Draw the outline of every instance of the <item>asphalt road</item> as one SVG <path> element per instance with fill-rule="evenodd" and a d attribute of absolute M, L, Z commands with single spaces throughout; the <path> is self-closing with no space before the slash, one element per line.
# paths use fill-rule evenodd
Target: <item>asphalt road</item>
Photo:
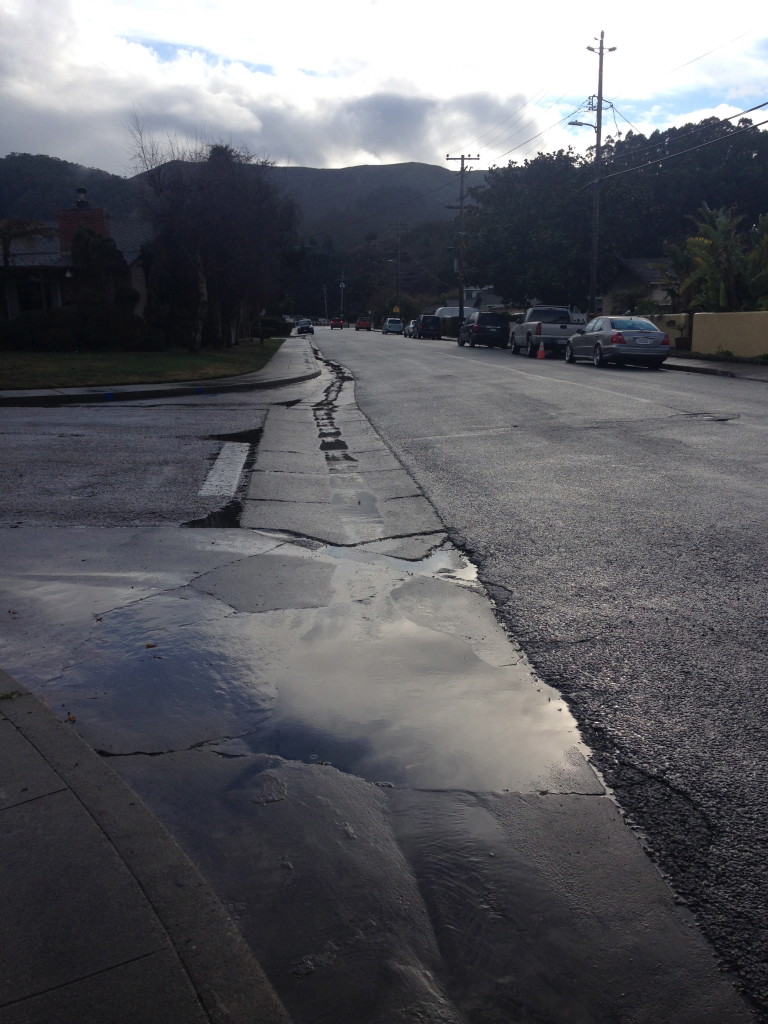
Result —
<path fill-rule="evenodd" d="M 458 348 L 455 343 L 331 332 L 315 336 L 322 353 L 353 372 L 359 406 L 423 488 L 456 541 L 470 551 L 508 629 L 543 678 L 564 693 L 603 774 L 677 892 L 691 906 L 724 962 L 738 970 L 751 997 L 768 1009 L 768 835 L 766 654 L 768 388 L 762 383 L 635 368 L 597 370 L 587 365 L 526 359 L 501 350 Z"/>
<path fill-rule="evenodd" d="M 766 795 L 762 780 L 765 744 L 766 384 L 641 370 L 599 370 L 435 341 L 318 330 L 315 345 L 354 374 L 359 406 L 427 495 L 455 543 L 470 552 L 508 630 L 544 681 L 565 695 L 598 766 L 679 894 L 690 904 L 726 964 L 737 969 L 751 998 L 768 1007 L 765 862 Z M 265 870 L 259 829 L 235 831 L 245 806 L 284 806 L 240 787 L 242 749 L 211 740 L 232 733 L 245 714 L 260 722 L 263 710 L 248 689 L 256 639 L 220 608 L 212 615 L 214 568 L 237 579 L 230 603 L 249 605 L 251 587 L 237 577 L 239 559 L 266 556 L 247 532 L 206 541 L 206 531 L 174 531 L 182 523 L 216 520 L 228 498 L 209 484 L 223 448 L 258 438 L 269 404 L 257 396 L 242 394 L 59 409 L 3 409 L 0 523 L 10 552 L 18 535 L 19 581 L 29 564 L 29 589 L 13 607 L 14 666 L 66 693 L 90 742 L 109 738 L 128 777 L 178 828 L 193 844 L 238 908 L 245 864 Z M 171 664 L 154 649 L 158 615 L 169 619 L 168 653 L 210 678 L 211 691 L 173 690 Z M 276 935 L 288 927 L 277 882 L 275 903 L 252 907 L 252 943 L 258 949 L 265 915 L 273 915 Z M 30 595 L 43 589 L 52 611 L 26 634 L 23 620 Z M 174 736 L 155 722 L 156 676 L 170 695 Z M 326 783 L 339 788 L 356 808 L 355 777 L 336 772 Z M 120 694 L 121 674 L 140 664 L 143 690 Z M 291 984 L 312 1004 L 303 964 L 293 962 Z M 452 888 L 440 877 L 434 893 L 465 889 L 460 856 Z M 277 396 L 288 413 L 306 392 L 298 387 Z M 299 903 L 290 940 L 306 941 Z M 300 793 L 311 773 L 292 769 L 291 786 Z M 467 892 L 465 915 L 482 906 L 482 892 Z M 113 666 L 114 693 L 101 692 L 105 664 Z M 194 609 L 205 624 L 203 643 L 188 622 Z M 100 638 L 103 608 L 111 609 L 109 640 Z M 428 820 L 421 806 L 406 810 L 415 822 Z M 435 864 L 431 846 L 426 845 L 422 871 Z M 415 963 L 430 963 L 436 954 L 425 947 Z M 191 584 L 196 572 L 207 578 L 199 594 Z M 361 999 L 371 984 L 365 973 L 358 978 Z M 341 918 L 348 912 L 331 900 L 327 909 Z M 436 835 L 445 838 L 444 823 L 430 820 Z M 288 506 L 283 503 L 274 522 L 283 526 Z M 380 895 L 392 873 L 382 865 Z M 286 835 L 278 830 L 272 840 L 280 851 Z M 340 822 L 329 817 L 328 836 Z M 515 878 L 502 872 L 499 887 Z"/>

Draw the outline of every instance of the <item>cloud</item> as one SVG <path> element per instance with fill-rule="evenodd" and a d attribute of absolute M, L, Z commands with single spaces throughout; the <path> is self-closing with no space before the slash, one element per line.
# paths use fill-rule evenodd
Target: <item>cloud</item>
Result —
<path fill-rule="evenodd" d="M 285 0 L 279 5 L 245 8 L 235 0 L 126 0 L 3 0 L 0 16 L 0 132 L 8 151 L 41 152 L 120 173 L 131 173 L 128 121 L 134 109 L 149 130 L 186 139 L 221 138 L 280 163 L 326 166 L 413 160 L 442 163 L 446 154 L 478 153 L 484 167 L 571 145 L 583 153 L 592 143 L 591 132 L 566 125 L 579 112 L 586 121 L 587 99 L 596 89 L 597 59 L 585 49 L 597 32 L 584 27 L 583 12 L 564 0 L 553 0 L 546 27 L 535 9 L 510 11 L 504 0 L 488 0 L 481 19 L 469 10 L 463 24 L 442 16 L 427 0 L 358 0 L 352 7 L 344 0 Z M 727 34 L 714 19 L 691 19 L 657 0 L 648 0 L 643 19 L 598 0 L 593 15 L 597 25 L 606 24 L 606 44 L 618 48 L 605 59 L 605 96 L 615 104 L 618 122 L 663 127 L 693 119 L 692 111 L 742 109 L 764 99 L 766 39 L 750 26 L 754 14 L 747 0 L 732 0 Z"/>

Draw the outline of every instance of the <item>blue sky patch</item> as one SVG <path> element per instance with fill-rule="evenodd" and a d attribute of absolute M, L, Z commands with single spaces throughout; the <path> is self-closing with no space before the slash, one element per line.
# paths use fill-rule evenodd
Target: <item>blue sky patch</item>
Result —
<path fill-rule="evenodd" d="M 273 66 L 265 64 L 256 64 L 242 60 L 233 60 L 199 47 L 176 44 L 156 40 L 138 39 L 129 39 L 128 41 L 136 43 L 153 52 L 162 63 L 172 63 L 177 60 L 182 53 L 198 54 L 204 58 L 206 64 L 210 66 L 240 64 L 250 71 L 275 76 L 275 70 Z"/>

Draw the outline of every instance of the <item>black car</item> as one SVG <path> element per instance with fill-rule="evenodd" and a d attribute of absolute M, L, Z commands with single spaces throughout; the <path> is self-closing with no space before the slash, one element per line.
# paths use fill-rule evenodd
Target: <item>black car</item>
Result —
<path fill-rule="evenodd" d="M 312 322 L 308 318 L 303 320 L 299 321 L 297 328 L 297 335 L 314 334 L 314 328 Z"/>
<path fill-rule="evenodd" d="M 440 339 L 442 336 L 442 319 L 436 315 L 422 314 L 416 320 L 414 331 L 414 336 L 419 339 L 427 338 Z"/>
<path fill-rule="evenodd" d="M 507 348 L 509 343 L 510 325 L 509 317 L 505 314 L 493 312 L 474 311 L 464 323 L 459 327 L 458 343 L 460 347 L 468 342 L 471 348 L 478 344 L 483 344 L 489 347 Z"/>

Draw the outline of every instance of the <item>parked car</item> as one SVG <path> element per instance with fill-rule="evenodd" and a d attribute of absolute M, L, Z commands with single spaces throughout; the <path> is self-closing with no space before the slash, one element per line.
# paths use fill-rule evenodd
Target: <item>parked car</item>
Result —
<path fill-rule="evenodd" d="M 562 355 L 568 339 L 578 325 L 569 307 L 540 305 L 529 308 L 524 314 L 519 314 L 513 318 L 511 329 L 511 346 L 513 354 L 523 350 L 527 356 L 533 358 L 537 356 L 542 345 L 545 354 Z"/>
<path fill-rule="evenodd" d="M 303 319 L 298 322 L 297 329 L 297 334 L 299 335 L 314 334 L 314 328 L 310 319 Z"/>
<path fill-rule="evenodd" d="M 500 313 L 479 311 L 475 310 L 459 328 L 458 341 L 459 347 L 468 342 L 471 348 L 478 344 L 483 344 L 489 347 L 496 347 L 507 348 L 509 340 L 510 322 L 507 315 Z"/>
<path fill-rule="evenodd" d="M 403 334 L 404 328 L 404 324 L 402 319 L 395 317 L 389 317 L 384 320 L 382 327 L 382 334 Z"/>
<path fill-rule="evenodd" d="M 371 319 L 367 316 L 359 316 L 356 322 L 355 330 L 365 330 L 370 331 L 372 328 Z"/>
<path fill-rule="evenodd" d="M 442 321 L 440 317 L 432 314 L 422 314 L 417 318 L 415 332 L 415 337 L 419 339 L 428 338 L 440 339 L 442 336 Z"/>
<path fill-rule="evenodd" d="M 656 369 L 660 368 L 669 355 L 670 345 L 668 336 L 647 319 L 636 317 L 618 317 L 602 316 L 593 319 L 569 338 L 565 351 L 566 362 L 573 363 L 580 359 L 590 359 L 597 368 L 611 362 L 617 365 L 629 364 L 640 365 Z"/>
<path fill-rule="evenodd" d="M 332 317 L 330 320 L 330 326 L 332 330 L 337 328 L 342 329 L 344 326 L 344 320 L 340 317 Z"/>
<path fill-rule="evenodd" d="M 410 320 L 406 325 L 403 332 L 405 337 L 413 338 L 416 337 L 416 320 Z"/>

